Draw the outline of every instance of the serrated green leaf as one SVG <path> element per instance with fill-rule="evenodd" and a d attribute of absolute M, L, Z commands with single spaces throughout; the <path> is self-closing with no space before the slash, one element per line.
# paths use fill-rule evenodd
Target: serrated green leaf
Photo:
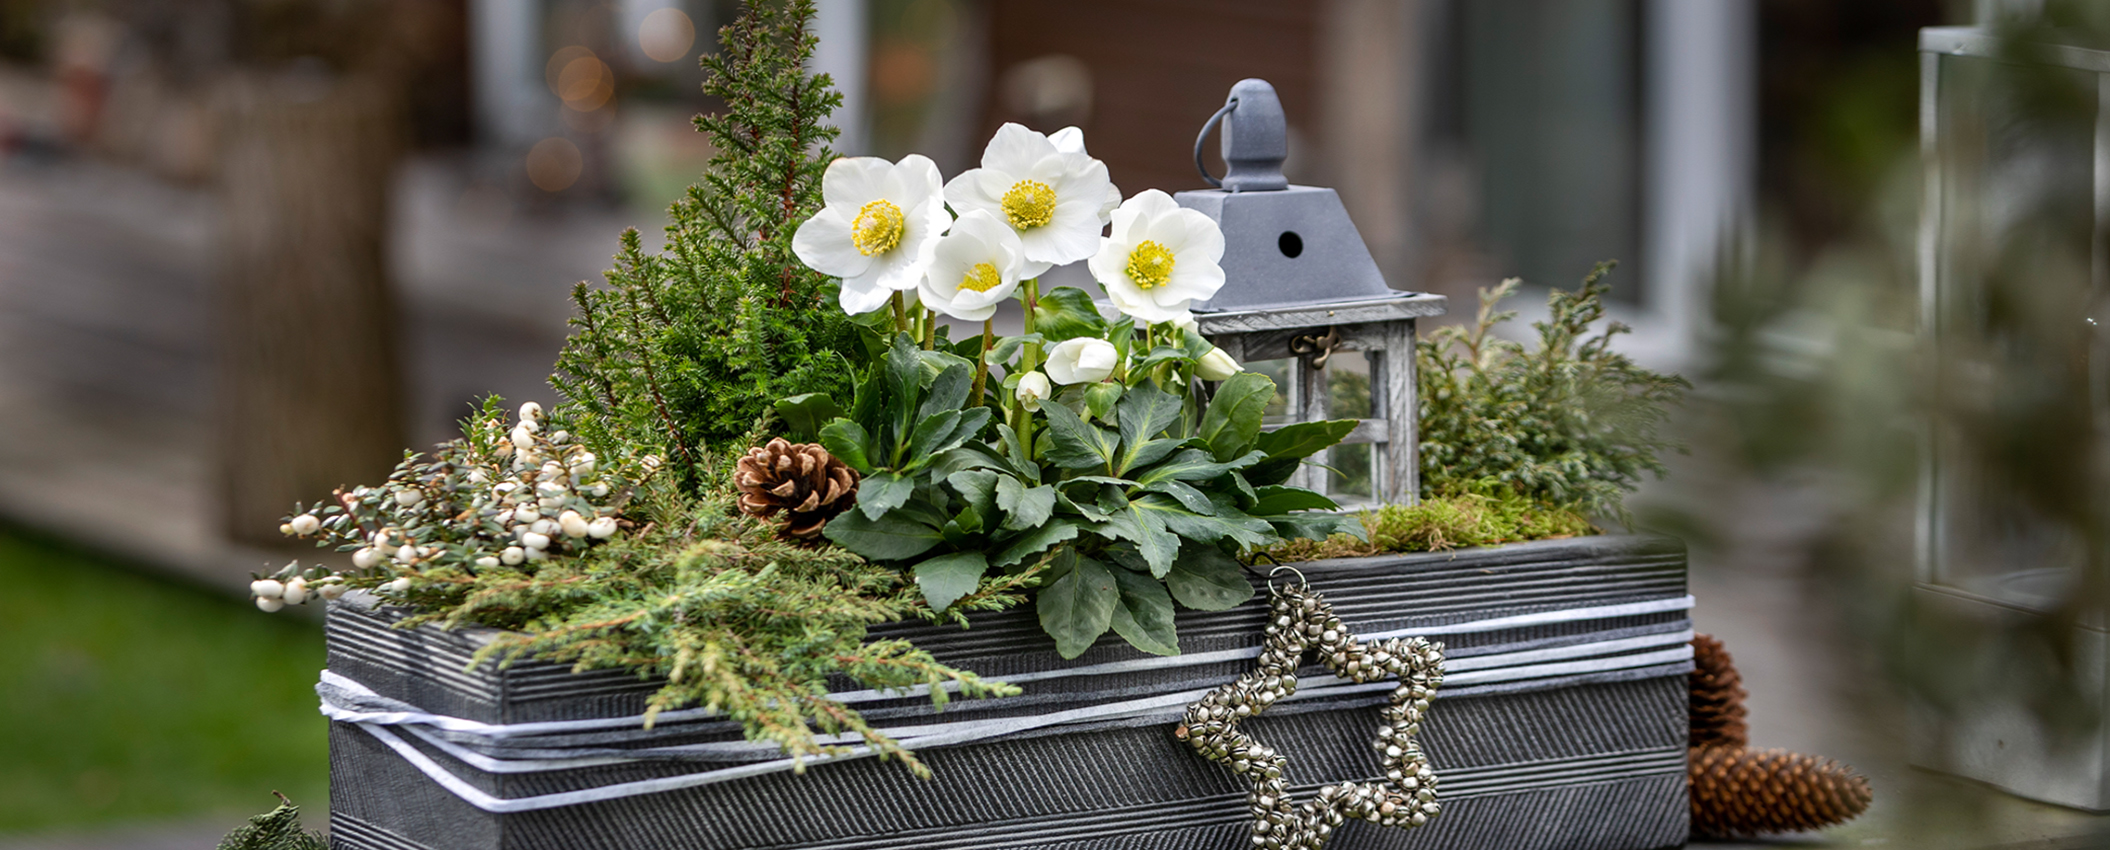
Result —
<path fill-rule="evenodd" d="M 857 495 L 857 506 L 866 518 L 875 520 L 885 514 L 902 506 L 914 492 L 914 480 L 893 471 L 880 471 L 865 477 L 859 484 Z"/>
<path fill-rule="evenodd" d="M 1034 333 L 1003 337 L 998 340 L 985 356 L 985 362 L 992 366 L 1000 366 L 1007 363 L 1016 356 L 1025 344 L 1043 342 L 1045 338 L 1041 333 Z"/>
<path fill-rule="evenodd" d="M 942 612 L 961 597 L 973 592 L 978 587 L 981 576 L 987 571 L 988 563 L 982 552 L 968 551 L 935 557 L 918 563 L 913 569 L 914 579 L 933 611 Z"/>
<path fill-rule="evenodd" d="M 805 393 L 780 400 L 773 405 L 776 413 L 784 422 L 793 440 L 799 442 L 811 442 L 816 440 L 822 427 L 831 421 L 844 415 L 840 407 L 826 393 Z"/>
<path fill-rule="evenodd" d="M 1213 515 L 1198 514 L 1162 495 L 1150 494 L 1132 502 L 1131 508 L 1136 514 L 1152 517 L 1160 525 L 1180 537 L 1190 540 L 1209 542 L 1227 538 L 1243 546 L 1262 545 L 1273 541 L 1274 529 L 1265 522 L 1245 515 L 1227 502 L 1218 502 Z"/>
<path fill-rule="evenodd" d="M 1164 656 L 1180 655 L 1174 619 L 1173 600 L 1163 584 L 1155 578 L 1125 569 L 1110 570 L 1115 579 L 1119 595 L 1119 603 L 1111 615 L 1110 627 L 1131 645 L 1144 652 Z"/>
<path fill-rule="evenodd" d="M 1164 510 L 1145 505 L 1151 500 L 1161 499 L 1174 509 L 1179 510 L 1177 504 L 1161 496 L 1149 495 L 1118 510 L 1109 511 L 1107 520 L 1095 531 L 1103 537 L 1129 541 L 1145 560 L 1153 576 L 1163 577 L 1170 568 L 1180 549 L 1180 536 L 1168 530 L 1163 518 Z"/>
<path fill-rule="evenodd" d="M 1326 421 L 1297 423 L 1261 433 L 1255 441 L 1255 448 L 1265 452 L 1270 460 L 1306 458 L 1339 442 L 1358 425 L 1358 420 L 1328 420 Z"/>
<path fill-rule="evenodd" d="M 946 541 L 955 545 L 965 546 L 972 542 L 974 537 L 982 531 L 985 525 L 982 515 L 972 504 L 963 504 L 958 512 L 947 520 L 941 528 L 941 533 Z"/>
<path fill-rule="evenodd" d="M 1067 469 L 1099 469 L 1111 471 L 1118 452 L 1118 434 L 1085 422 L 1074 412 L 1060 405 L 1043 405 L 1043 411 L 1050 426 L 1047 433 L 1051 436 L 1051 445 L 1046 457 L 1059 467 Z"/>
<path fill-rule="evenodd" d="M 1086 650 L 1110 628 L 1113 613 L 1119 602 L 1119 592 L 1113 575 L 1103 564 L 1087 558 L 1076 557 L 1073 568 L 1040 590 L 1037 605 L 1039 619 L 1044 631 L 1055 639 L 1058 652 L 1065 659 L 1075 658 Z"/>
<path fill-rule="evenodd" d="M 1047 522 L 1052 515 L 1056 500 L 1056 488 L 1050 485 L 1028 487 L 1018 479 L 1010 476 L 1001 476 L 995 482 L 995 504 L 1005 515 L 1003 528 L 1015 530 L 1031 529 Z"/>
<path fill-rule="evenodd" d="M 1117 405 L 1118 422 L 1123 444 L 1132 453 L 1140 445 L 1155 438 L 1179 418 L 1181 406 L 1180 398 L 1158 388 L 1155 383 L 1146 381 L 1127 390 Z"/>
<path fill-rule="evenodd" d="M 971 390 L 973 370 L 969 365 L 956 363 L 941 370 L 933 380 L 917 413 L 919 420 L 926 420 L 947 411 L 956 411 L 965 407 Z"/>
<path fill-rule="evenodd" d="M 1276 389 L 1271 379 L 1256 372 L 1240 372 L 1220 384 L 1203 415 L 1197 435 L 1208 443 L 1217 460 L 1226 461 L 1250 451 L 1260 432 L 1264 411 L 1275 395 Z"/>
<path fill-rule="evenodd" d="M 1319 493 L 1307 489 L 1281 486 L 1271 486 L 1256 489 L 1254 504 L 1245 512 L 1255 516 L 1267 516 L 1305 510 L 1336 510 L 1339 506 L 1335 501 Z"/>
<path fill-rule="evenodd" d="M 1172 595 L 1179 603 L 1195 610 L 1218 611 L 1227 610 L 1243 603 L 1255 595 L 1255 590 L 1237 561 L 1213 545 L 1188 542 L 1182 549 L 1179 557 L 1164 581 Z"/>
<path fill-rule="evenodd" d="M 1057 287 L 1041 293 L 1036 304 L 1033 327 L 1050 344 L 1077 337 L 1105 337 L 1106 323 L 1088 293 L 1074 287 Z"/>
<path fill-rule="evenodd" d="M 943 538 L 938 528 L 909 519 L 900 512 L 890 512 L 875 519 L 868 518 L 860 511 L 851 511 L 837 516 L 826 524 L 824 535 L 830 540 L 862 556 L 877 560 L 903 560 L 923 554 L 940 543 Z"/>
<path fill-rule="evenodd" d="M 1215 507 L 1208 497 L 1190 485 L 1176 480 L 1166 480 L 1153 483 L 1142 488 L 1148 492 L 1155 492 L 1170 496 L 1187 508 L 1198 513 L 1211 514 L 1215 512 Z"/>
<path fill-rule="evenodd" d="M 1104 421 L 1112 421 L 1109 417 L 1115 410 L 1125 388 L 1122 384 L 1114 382 L 1097 382 L 1090 385 L 1083 390 L 1083 403 L 1088 414 L 1087 419 L 1096 419 Z"/>
<path fill-rule="evenodd" d="M 1181 450 L 1163 462 L 1134 473 L 1134 480 L 1146 486 L 1161 481 L 1208 481 L 1226 473 L 1248 468 L 1261 461 L 1264 455 L 1256 450 L 1229 462 L 1216 462 L 1208 452 L 1190 448 Z"/>
<path fill-rule="evenodd" d="M 965 470 L 949 474 L 944 481 L 967 503 L 974 507 L 979 514 L 985 517 L 991 516 L 996 502 L 996 494 L 999 482 L 1014 479 L 988 470 Z"/>
<path fill-rule="evenodd" d="M 846 418 L 838 418 L 823 426 L 820 433 L 820 443 L 830 454 L 864 475 L 870 475 L 874 469 L 867 454 L 870 444 L 870 437 L 865 428 L 856 422 Z"/>
<path fill-rule="evenodd" d="M 991 562 L 993 566 L 1004 568 L 1020 563 L 1063 542 L 1074 539 L 1080 532 L 1079 525 L 1063 519 L 1054 519 L 1038 527 L 1030 530 L 1006 543 Z"/>

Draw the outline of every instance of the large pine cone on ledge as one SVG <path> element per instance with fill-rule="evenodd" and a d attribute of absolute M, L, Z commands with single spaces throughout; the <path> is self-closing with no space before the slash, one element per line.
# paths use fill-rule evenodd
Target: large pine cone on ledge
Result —
<path fill-rule="evenodd" d="M 741 494 L 737 502 L 742 513 L 770 520 L 783 513 L 780 535 L 788 539 L 809 540 L 819 536 L 828 521 L 854 505 L 860 475 L 817 444 L 793 444 L 779 437 L 765 445 L 753 448 L 736 462 L 735 482 Z"/>
<path fill-rule="evenodd" d="M 1690 749 L 1689 778 L 1692 835 L 1700 837 L 1731 838 L 1811 831 L 1843 823 L 1863 813 L 1873 799 L 1868 781 L 1848 767 L 1830 760 L 1781 750 L 1752 750 L 1737 746 L 1720 745 Z"/>
<path fill-rule="evenodd" d="M 1690 747 L 1727 745 L 1740 748 L 1747 745 L 1745 691 L 1732 658 L 1721 641 L 1709 635 L 1699 634 L 1691 641 L 1695 651 L 1694 669 L 1689 676 L 1690 698 Z"/>

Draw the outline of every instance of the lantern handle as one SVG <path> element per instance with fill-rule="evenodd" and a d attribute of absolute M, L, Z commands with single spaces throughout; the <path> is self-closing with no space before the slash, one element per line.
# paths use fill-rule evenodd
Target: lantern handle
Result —
<path fill-rule="evenodd" d="M 1193 148 L 1194 163 L 1203 180 L 1212 187 L 1222 188 L 1222 180 L 1209 174 L 1206 167 L 1203 153 L 1206 141 L 1210 134 L 1228 114 L 1237 107 L 1239 99 L 1233 96 L 1205 122 L 1198 135 Z"/>

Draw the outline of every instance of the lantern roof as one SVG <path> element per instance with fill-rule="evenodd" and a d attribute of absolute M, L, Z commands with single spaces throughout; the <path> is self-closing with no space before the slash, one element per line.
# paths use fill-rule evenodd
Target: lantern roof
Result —
<path fill-rule="evenodd" d="M 1275 90 L 1263 79 L 1244 79 L 1233 86 L 1224 106 L 1204 126 L 1194 148 L 1197 167 L 1205 180 L 1219 188 L 1178 192 L 1173 199 L 1182 206 L 1202 212 L 1218 222 L 1226 243 L 1221 263 L 1227 280 L 1212 300 L 1194 304 L 1195 312 L 1238 312 L 1410 297 L 1388 286 L 1336 192 L 1329 188 L 1289 184 L 1281 170 L 1288 153 L 1287 123 Z M 1221 180 L 1208 175 L 1200 154 L 1208 133 L 1221 122 L 1221 150 L 1228 170 Z"/>

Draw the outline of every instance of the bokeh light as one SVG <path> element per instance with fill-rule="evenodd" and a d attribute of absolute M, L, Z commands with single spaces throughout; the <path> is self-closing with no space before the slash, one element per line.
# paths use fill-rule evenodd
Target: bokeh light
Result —
<path fill-rule="evenodd" d="M 539 142 L 528 152 L 524 163 L 527 175 L 532 183 L 544 191 L 555 192 L 568 188 L 579 179 L 583 164 L 583 158 L 578 147 L 570 140 L 560 137 L 550 137 Z"/>
<path fill-rule="evenodd" d="M 614 76 L 611 68 L 589 49 L 573 46 L 560 49 L 553 54 L 546 68 L 546 78 L 552 90 L 568 108 L 583 112 L 595 110 L 608 103 L 614 94 Z"/>
<path fill-rule="evenodd" d="M 685 57 L 695 41 L 696 31 L 693 21 L 681 10 L 669 7 L 656 10 L 647 15 L 641 23 L 638 34 L 640 49 L 648 58 L 663 63 L 676 61 Z"/>

